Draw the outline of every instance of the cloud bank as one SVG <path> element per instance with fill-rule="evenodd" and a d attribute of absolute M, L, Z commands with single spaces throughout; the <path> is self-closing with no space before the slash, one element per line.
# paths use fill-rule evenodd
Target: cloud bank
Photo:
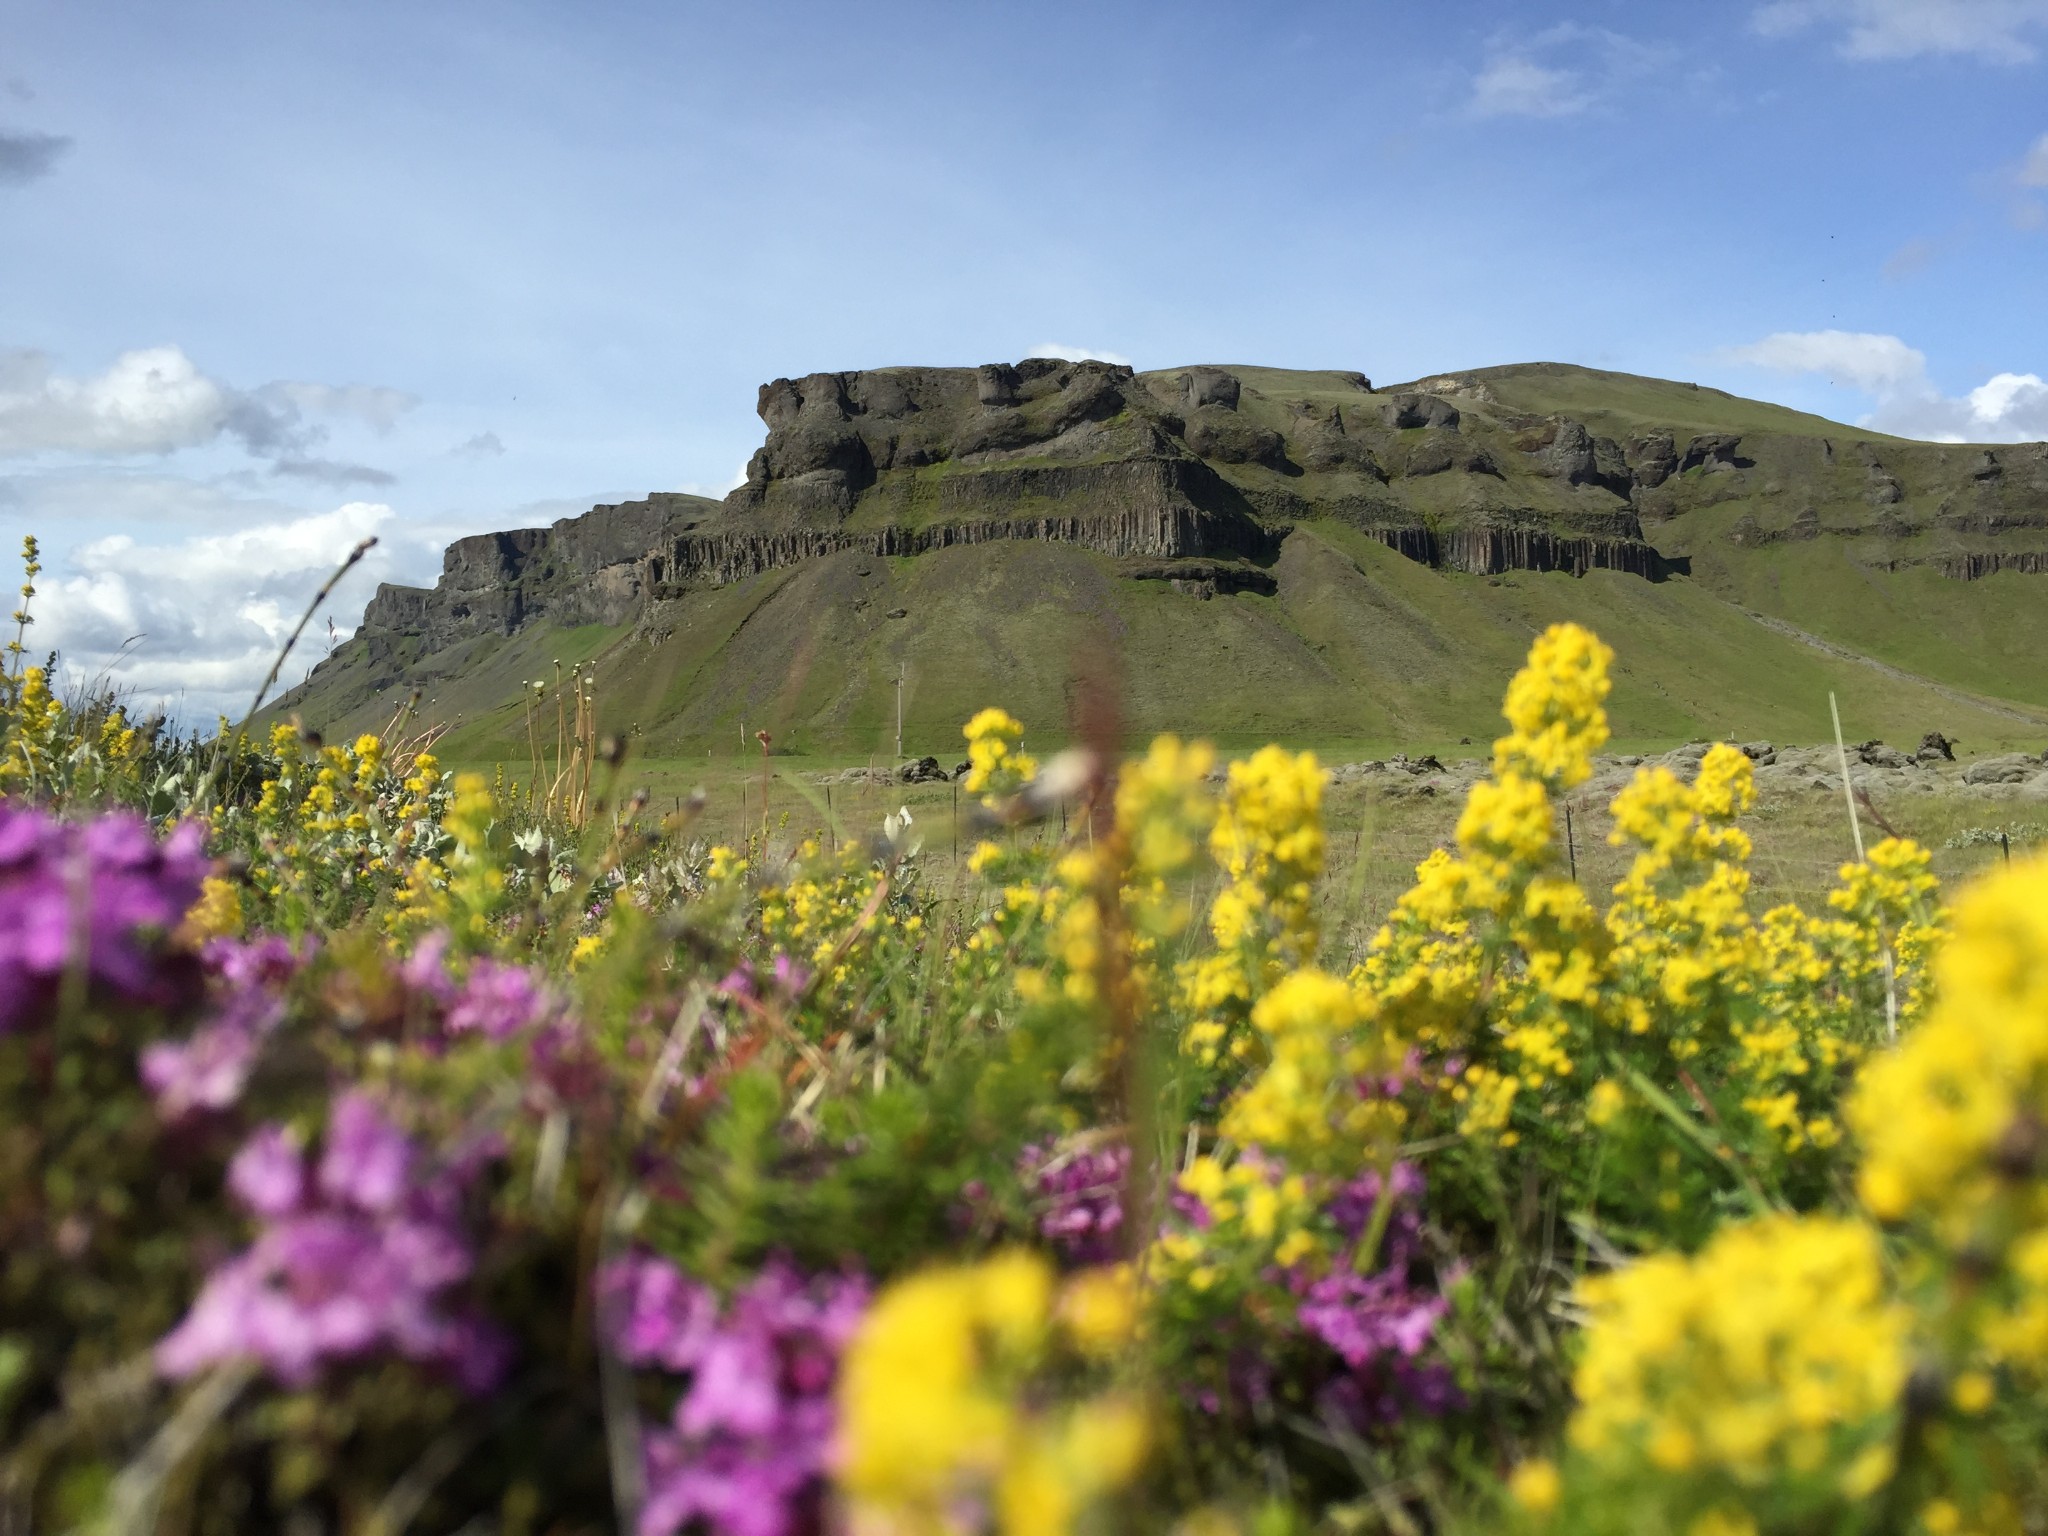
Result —
<path fill-rule="evenodd" d="M 1023 356 L 1054 358 L 1066 360 L 1097 360 L 1124 366 L 1134 366 L 1130 357 L 1113 351 L 1057 342 L 1042 342 L 1026 351 Z"/>
<path fill-rule="evenodd" d="M 1960 396 L 1945 396 L 1931 380 L 1925 354 L 1897 337 L 1885 334 L 1825 330 L 1775 333 L 1754 343 L 1721 349 L 1717 361 L 1790 375 L 1816 376 L 1871 397 L 1876 405 L 1857 424 L 1895 435 L 1944 442 L 2010 442 L 2048 439 L 2048 382 L 2035 373 L 2002 372 Z"/>
<path fill-rule="evenodd" d="M 1561 118 L 1579 115 L 1669 62 L 1672 51 L 1599 27 L 1566 22 L 1526 36 L 1499 33 L 1490 41 L 1485 60 L 1473 76 L 1466 110 L 1475 118 Z"/>
<path fill-rule="evenodd" d="M 216 713 L 241 714 L 314 592 L 358 542 L 386 530 L 396 514 L 385 504 L 352 501 L 328 512 L 268 522 L 230 532 L 167 543 L 145 543 L 125 534 L 103 537 L 69 552 L 64 575 L 44 577 L 33 603 L 32 650 L 59 649 L 65 681 L 74 686 L 105 673 L 144 710 L 161 705 L 188 723 L 205 725 Z M 353 633 L 353 617 L 377 582 L 392 575 L 406 552 L 380 546 L 350 573 L 336 594 L 332 617 L 341 638 Z M 308 628 L 279 683 L 296 683 L 325 653 L 329 633 L 324 612 Z"/>
<path fill-rule="evenodd" d="M 62 453 L 109 457 L 167 454 L 224 440 L 234 440 L 253 456 L 272 459 L 276 473 L 335 482 L 392 483 L 387 472 L 320 459 L 312 451 L 328 437 L 327 421 L 354 421 L 382 435 L 419 402 L 416 396 L 389 387 L 278 381 L 242 391 L 206 374 L 176 345 L 125 351 L 99 374 L 79 377 L 58 373 L 49 354 L 26 348 L 0 349 L 0 458 Z"/>
<path fill-rule="evenodd" d="M 1752 11 L 1752 28 L 1767 36 L 1784 36 L 1818 26 L 1842 28 L 1837 50 L 1846 58 L 1862 61 L 1902 60 L 1926 56 L 1964 56 L 2004 64 L 2024 64 L 2038 57 L 2036 37 L 2048 28 L 2048 0 L 1775 0 Z"/>

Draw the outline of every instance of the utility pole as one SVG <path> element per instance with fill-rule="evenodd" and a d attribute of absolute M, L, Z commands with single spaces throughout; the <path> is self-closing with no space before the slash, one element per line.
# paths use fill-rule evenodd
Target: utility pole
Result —
<path fill-rule="evenodd" d="M 902 722 L 904 671 L 904 664 L 899 661 L 899 675 L 896 681 L 896 756 L 899 762 L 904 760 L 902 736 Z"/>

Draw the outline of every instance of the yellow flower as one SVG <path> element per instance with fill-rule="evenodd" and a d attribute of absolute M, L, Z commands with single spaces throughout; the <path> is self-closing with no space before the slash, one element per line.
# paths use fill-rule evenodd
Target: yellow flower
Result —
<path fill-rule="evenodd" d="M 962 730 L 969 748 L 969 771 L 963 785 L 966 793 L 980 795 L 990 804 L 1022 787 L 1037 775 L 1037 761 L 1017 748 L 1024 731 L 1020 722 L 999 708 L 990 707 L 978 712 Z"/>
<path fill-rule="evenodd" d="M 243 932 L 244 920 L 240 892 L 231 881 L 209 875 L 203 880 L 199 899 L 185 915 L 184 924 L 189 935 L 196 941 L 225 936 L 238 936 Z"/>
<path fill-rule="evenodd" d="M 1959 1374 L 1952 1386 L 1951 1397 L 1958 1410 L 1967 1415 L 1981 1414 L 1990 1406 L 1995 1396 L 1995 1388 L 1992 1378 L 1982 1371 L 1972 1370 Z"/>
<path fill-rule="evenodd" d="M 1542 1515 L 1550 1513 L 1559 1504 L 1563 1489 L 1563 1482 L 1556 1465 L 1546 1458 L 1534 1458 L 1517 1465 L 1509 1479 L 1509 1492 L 1516 1502 L 1531 1513 Z"/>
<path fill-rule="evenodd" d="M 1906 1312 L 1888 1295 L 1877 1234 L 1862 1222 L 1842 1218 L 1774 1216 L 1722 1229 L 1698 1255 L 1653 1254 L 1580 1287 L 1590 1317 L 1573 1385 L 1578 1404 L 1568 1430 L 1572 1444 L 1594 1457 L 1626 1456 L 1632 1448 L 1667 1470 L 1713 1467 L 1750 1483 L 1780 1472 L 1809 1470 L 1838 1444 L 1884 1445 L 1907 1374 Z"/>
<path fill-rule="evenodd" d="M 1526 665 L 1511 681 L 1502 711 L 1511 730 L 1495 744 L 1495 775 L 1502 779 L 1522 771 L 1553 789 L 1571 788 L 1591 775 L 1591 756 L 1608 740 L 1608 727 L 1602 706 L 1611 688 L 1607 670 L 1614 654 L 1589 631 L 1575 624 L 1552 625 L 1534 643 Z"/>
<path fill-rule="evenodd" d="M 1078 1348 L 1093 1357 L 1112 1354 L 1130 1340 L 1137 1322 L 1136 1280 L 1129 1264 L 1085 1269 L 1068 1281 L 1059 1294 L 1059 1317 Z"/>
<path fill-rule="evenodd" d="M 1623 1112 L 1627 1104 L 1627 1093 L 1619 1084 L 1609 1079 L 1603 1079 L 1595 1085 L 1588 1099 L 1587 1114 L 1588 1121 L 1598 1127 L 1606 1127 Z"/>
<path fill-rule="evenodd" d="M 966 1534 L 956 1518 L 978 1491 L 991 1496 L 1005 1532 L 1063 1536 L 1095 1502 L 1136 1475 L 1149 1437 L 1144 1418 L 1133 1403 L 1109 1395 L 1065 1406 L 1028 1406 L 1025 1388 L 1046 1350 L 1053 1297 L 1052 1272 L 1037 1255 L 1012 1251 L 975 1265 L 934 1269 L 897 1281 L 879 1295 L 844 1357 L 838 1388 L 842 1449 L 837 1477 L 858 1525 L 869 1522 L 891 1530 Z M 1100 1313 L 1104 1298 L 1072 1303 L 1072 1291 L 1062 1305 Z"/>

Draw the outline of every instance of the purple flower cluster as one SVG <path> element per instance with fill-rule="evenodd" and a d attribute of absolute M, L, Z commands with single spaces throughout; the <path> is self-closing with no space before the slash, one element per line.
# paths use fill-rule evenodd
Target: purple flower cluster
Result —
<path fill-rule="evenodd" d="M 1324 1414 L 1358 1430 L 1391 1423 L 1414 1411 L 1436 1416 L 1456 1406 L 1461 1398 L 1447 1366 L 1423 1360 L 1448 1305 L 1425 1264 L 1420 1213 L 1426 1183 L 1414 1166 L 1397 1162 L 1387 1183 L 1369 1169 L 1328 1195 L 1322 1214 L 1346 1242 L 1326 1259 L 1269 1269 L 1266 1276 L 1295 1297 L 1294 1320 L 1302 1336 L 1316 1345 L 1303 1382 Z M 1261 1335 L 1225 1343 L 1225 1374 L 1233 1398 L 1270 1401 L 1276 1398 L 1281 1354 L 1269 1337 Z M 1197 1196 L 1178 1190 L 1171 1199 L 1175 1218 L 1200 1231 L 1213 1225 L 1213 1215 Z M 1285 1166 L 1250 1150 L 1242 1155 L 1277 1183 L 1286 1173 Z M 1375 1224 L 1384 1186 L 1389 1204 L 1372 1254 L 1359 1251 Z M 1207 1413 L 1223 1412 L 1223 1395 L 1212 1389 L 1198 1393 L 1195 1399 Z"/>
<path fill-rule="evenodd" d="M 1039 1211 L 1038 1232 L 1067 1263 L 1086 1266 L 1113 1262 L 1123 1256 L 1124 1190 L 1130 1163 L 1129 1148 L 1119 1144 L 1088 1150 L 1060 1152 L 1054 1144 L 1045 1143 L 1027 1147 L 1019 1159 L 1018 1169 Z"/>
<path fill-rule="evenodd" d="M 1353 1254 L 1326 1273 L 1313 1274 L 1300 1266 L 1287 1272 L 1287 1283 L 1298 1299 L 1297 1316 L 1303 1330 L 1340 1356 L 1349 1370 L 1326 1383 L 1319 1397 L 1351 1425 L 1391 1422 L 1413 1408 L 1434 1415 L 1454 1406 L 1459 1397 L 1448 1371 L 1442 1365 L 1418 1363 L 1448 1306 L 1438 1290 L 1418 1287 L 1414 1279 L 1422 1258 L 1419 1211 L 1425 1187 L 1421 1174 L 1409 1164 L 1396 1163 L 1388 1185 L 1371 1169 L 1341 1188 L 1327 1206 L 1331 1220 L 1353 1245 Z M 1358 1271 L 1356 1246 L 1369 1232 L 1384 1189 L 1391 1204 L 1369 1272 Z"/>
<path fill-rule="evenodd" d="M 45 1023 L 52 1018 L 67 975 L 75 974 L 91 1000 L 172 1009 L 188 1005 L 197 995 L 201 978 L 195 957 L 170 943 L 170 936 L 198 897 L 207 868 L 200 825 L 187 822 L 160 844 L 140 817 L 122 812 L 81 825 L 64 824 L 41 812 L 0 801 L 0 1035 Z"/>
<path fill-rule="evenodd" d="M 714 1292 L 656 1256 L 637 1255 L 611 1262 L 599 1276 L 601 1315 L 611 1347 L 630 1365 L 658 1368 L 688 1377 L 667 1427 L 650 1430 L 646 1443 L 647 1496 L 639 1522 L 639 1536 L 669 1536 L 696 1521 L 719 1536 L 782 1536 L 813 1528 L 834 1427 L 833 1389 L 840 1357 L 868 1306 L 868 1284 L 856 1275 L 821 1275 L 807 1281 L 784 1260 L 772 1260 L 722 1308 Z"/>
<path fill-rule="evenodd" d="M 447 965 L 448 934 L 436 932 L 424 938 L 401 968 L 405 984 L 440 1006 L 443 1031 L 452 1036 L 476 1035 L 495 1043 L 525 1035 L 559 1019 L 562 1004 L 536 970 L 483 957 L 474 959 L 460 978 Z"/>
<path fill-rule="evenodd" d="M 288 1386 L 306 1385 L 328 1363 L 361 1358 L 382 1350 L 444 1368 L 471 1392 L 489 1391 L 509 1363 L 509 1343 L 494 1327 L 452 1303 L 448 1293 L 471 1274 L 474 1258 L 460 1226 L 461 1205 L 482 1161 L 476 1153 L 430 1169 L 413 1142 L 360 1090 L 347 1090 L 334 1099 L 318 1164 L 310 1162 L 289 1132 L 275 1125 L 260 1129 L 231 1161 L 229 1190 L 264 1226 L 250 1248 L 211 1274 L 187 1316 L 157 1347 L 157 1366 L 168 1377 L 186 1377 L 223 1360 L 253 1358 Z"/>
<path fill-rule="evenodd" d="M 770 994 L 786 1001 L 797 997 L 810 985 L 811 971 L 784 952 L 778 951 L 774 957 L 770 973 L 771 983 Z M 719 982 L 716 993 L 745 1002 L 759 1002 L 764 1000 L 762 981 L 751 959 L 743 959 Z"/>
<path fill-rule="evenodd" d="M 285 1017 L 285 988 L 302 959 L 287 939 L 273 935 L 248 941 L 220 938 L 209 943 L 202 958 L 212 983 L 210 1012 L 198 1029 L 184 1042 L 158 1041 L 144 1048 L 139 1063 L 140 1075 L 166 1121 L 176 1121 L 201 1112 L 226 1109 L 239 1100 L 263 1042 Z"/>

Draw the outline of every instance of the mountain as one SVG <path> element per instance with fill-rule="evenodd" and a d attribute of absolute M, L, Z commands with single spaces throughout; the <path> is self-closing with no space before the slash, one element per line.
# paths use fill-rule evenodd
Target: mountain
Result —
<path fill-rule="evenodd" d="M 1502 684 L 1537 627 L 1561 617 L 1589 621 L 1620 653 L 1613 713 L 1619 738 L 1647 743 L 1713 735 L 1819 739 L 1834 690 L 1852 735 L 1900 738 L 1937 728 L 1974 742 L 2033 741 L 2048 726 L 2048 446 L 1939 445 L 1895 439 L 1693 385 L 1546 363 L 1479 369 L 1378 389 L 1363 374 L 1207 366 L 1143 373 L 1101 362 L 1030 359 L 1019 364 L 823 373 L 763 385 L 757 407 L 768 432 L 743 485 L 720 502 L 663 492 L 552 525 L 456 541 L 434 589 L 381 586 L 356 635 L 273 708 L 332 734 L 380 725 L 416 686 L 457 758 L 524 758 L 523 689 L 562 665 L 594 668 L 603 729 L 632 733 L 642 754 L 677 758 L 725 748 L 758 727 L 805 752 L 857 755 L 892 747 L 900 672 L 907 748 L 947 754 L 966 715 L 997 701 L 1056 735 L 1081 669 L 1116 677 L 1132 729 L 1195 731 L 1234 746 L 1275 738 L 1333 746 L 1488 740 Z"/>

